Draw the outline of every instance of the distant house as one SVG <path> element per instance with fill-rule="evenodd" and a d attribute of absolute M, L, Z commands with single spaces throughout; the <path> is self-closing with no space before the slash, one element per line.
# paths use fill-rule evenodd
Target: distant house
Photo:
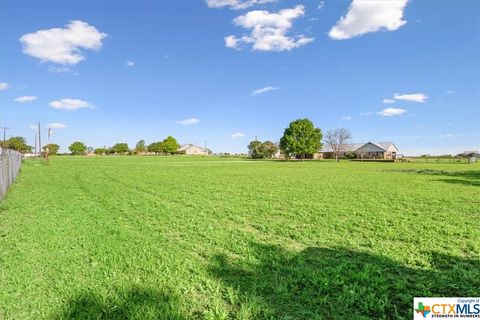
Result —
<path fill-rule="evenodd" d="M 355 157 L 361 159 L 396 159 L 398 151 L 399 151 L 395 144 L 391 142 L 368 142 L 366 143 L 362 143 L 346 144 L 343 149 L 339 156 L 341 158 L 345 158 L 346 156 Z M 314 157 L 316 159 L 331 159 L 336 157 L 333 151 L 329 146 L 323 146 L 322 150 L 315 154 Z"/>
<path fill-rule="evenodd" d="M 211 150 L 207 149 L 191 144 L 185 144 L 180 147 L 178 151 L 179 154 L 194 155 L 208 155 L 212 153 Z"/>

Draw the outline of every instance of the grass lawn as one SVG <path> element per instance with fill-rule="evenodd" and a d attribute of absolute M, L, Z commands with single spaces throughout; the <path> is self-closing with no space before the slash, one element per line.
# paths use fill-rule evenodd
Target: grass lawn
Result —
<path fill-rule="evenodd" d="M 26 162 L 17 181 L 0 204 L 0 319 L 239 319 L 412 319 L 413 296 L 480 296 L 480 165 L 460 164 L 250 161 L 237 159 L 176 157 L 56 157 L 47 165 L 32 161 Z"/>

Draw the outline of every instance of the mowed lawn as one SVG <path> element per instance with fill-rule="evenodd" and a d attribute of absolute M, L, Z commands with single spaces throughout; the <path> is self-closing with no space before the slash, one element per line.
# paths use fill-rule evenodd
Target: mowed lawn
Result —
<path fill-rule="evenodd" d="M 151 319 L 412 319 L 414 296 L 480 296 L 480 165 L 456 164 L 250 161 L 242 159 L 171 157 L 56 157 L 47 166 L 36 161 L 26 161 L 17 181 L 0 204 L 0 319 Z"/>

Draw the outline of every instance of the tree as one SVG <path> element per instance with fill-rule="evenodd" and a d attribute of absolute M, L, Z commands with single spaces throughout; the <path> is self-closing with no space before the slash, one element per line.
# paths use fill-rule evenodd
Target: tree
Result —
<path fill-rule="evenodd" d="M 250 157 L 254 159 L 259 158 L 259 148 L 261 144 L 261 142 L 257 140 L 252 140 L 247 147 L 248 148 Z"/>
<path fill-rule="evenodd" d="M 260 146 L 260 153 L 263 157 L 264 158 L 271 158 L 277 153 L 278 149 L 278 148 L 273 142 L 269 141 L 264 141 Z"/>
<path fill-rule="evenodd" d="M 269 141 L 261 142 L 257 140 L 253 140 L 255 141 L 251 141 L 247 147 L 249 150 L 249 154 L 251 158 L 256 159 L 271 158 L 278 150 L 278 148 L 273 142 Z"/>
<path fill-rule="evenodd" d="M 26 139 L 22 137 L 18 136 L 16 137 L 12 137 L 5 142 L 6 148 L 15 150 L 24 153 L 29 153 L 32 151 L 32 147 L 27 145 L 26 143 Z"/>
<path fill-rule="evenodd" d="M 46 145 L 42 148 L 45 152 L 48 147 L 49 153 L 49 155 L 56 155 L 58 153 L 60 146 L 57 144 L 56 144 L 51 143 Z"/>
<path fill-rule="evenodd" d="M 144 152 L 145 152 L 147 148 L 146 149 L 145 141 L 143 140 L 139 140 L 141 141 L 138 141 L 135 148 L 135 152 L 139 153 Z"/>
<path fill-rule="evenodd" d="M 163 140 L 163 152 L 166 154 L 172 154 L 177 153 L 178 150 L 180 146 L 175 138 L 171 136 L 168 136 L 167 138 Z"/>
<path fill-rule="evenodd" d="M 96 148 L 95 150 L 94 148 L 94 153 L 97 155 L 102 155 L 107 153 L 108 151 L 108 149 L 104 148 Z"/>
<path fill-rule="evenodd" d="M 84 155 L 87 148 L 85 144 L 83 142 L 77 141 L 76 141 L 69 146 L 69 149 L 73 155 Z"/>
<path fill-rule="evenodd" d="M 352 137 L 350 131 L 344 128 L 339 128 L 334 130 L 330 130 L 326 133 L 325 142 L 332 150 L 335 156 L 335 159 L 338 163 L 339 159 L 339 156 L 341 152 L 345 151 L 345 147 L 348 141 Z"/>
<path fill-rule="evenodd" d="M 111 147 L 110 152 L 113 153 L 124 154 L 129 152 L 129 148 L 127 143 L 118 143 Z"/>
<path fill-rule="evenodd" d="M 287 156 L 292 155 L 299 156 L 303 160 L 307 154 L 315 154 L 321 147 L 322 133 L 319 128 L 315 128 L 313 123 L 308 119 L 299 119 L 290 123 L 289 127 L 285 129 L 284 134 L 280 141 L 280 148 Z"/>
<path fill-rule="evenodd" d="M 165 152 L 164 151 L 164 146 L 163 142 L 155 142 L 148 145 L 147 149 L 149 152 L 153 152 L 157 154 Z"/>

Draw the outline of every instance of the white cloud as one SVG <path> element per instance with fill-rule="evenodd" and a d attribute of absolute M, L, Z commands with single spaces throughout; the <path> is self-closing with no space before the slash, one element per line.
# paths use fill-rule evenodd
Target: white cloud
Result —
<path fill-rule="evenodd" d="M 63 129 L 67 127 L 67 125 L 62 123 L 51 123 L 46 127 L 54 129 Z"/>
<path fill-rule="evenodd" d="M 318 10 L 321 10 L 324 6 L 325 4 L 325 0 L 324 2 L 323 0 L 319 2 L 318 7 L 317 5 Z"/>
<path fill-rule="evenodd" d="M 330 38 L 338 40 L 348 39 L 368 33 L 383 30 L 394 31 L 404 25 L 408 21 L 402 20 L 405 7 L 408 0 L 353 0 L 349 8 L 347 13 L 338 20 L 336 24 L 329 32 Z"/>
<path fill-rule="evenodd" d="M 305 11 L 303 5 L 298 5 L 294 7 L 282 10 L 277 13 L 271 13 L 265 10 L 259 10 L 251 11 L 244 15 L 238 17 L 233 20 L 234 24 L 240 27 L 251 30 L 249 34 L 238 37 L 231 35 L 224 38 L 227 47 L 239 50 L 246 46 L 251 45 L 253 50 L 264 51 L 278 51 L 291 50 L 312 42 L 314 38 L 307 37 L 303 35 L 289 36 L 286 33 L 292 28 L 293 20 L 304 15 Z"/>
<path fill-rule="evenodd" d="M 278 90 L 278 88 L 272 86 L 269 86 L 255 90 L 251 93 L 253 97 L 254 96 L 258 95 L 272 91 Z"/>
<path fill-rule="evenodd" d="M 53 101 L 49 104 L 52 108 L 57 109 L 59 109 L 71 111 L 84 108 L 90 109 L 94 109 L 96 107 L 89 102 L 78 99 L 64 98 L 60 100 Z"/>
<path fill-rule="evenodd" d="M 38 99 L 37 98 L 36 96 L 21 96 L 16 98 L 12 101 L 22 103 L 28 102 L 32 102 Z"/>
<path fill-rule="evenodd" d="M 0 91 L 2 90 L 6 90 L 9 86 L 10 85 L 6 82 L 1 82 L 0 80 Z"/>
<path fill-rule="evenodd" d="M 363 112 L 359 114 L 362 116 L 370 116 L 374 113 L 372 112 Z"/>
<path fill-rule="evenodd" d="M 342 115 L 341 120 L 348 121 L 352 120 L 352 116 L 343 116 Z"/>
<path fill-rule="evenodd" d="M 245 9 L 250 7 L 254 5 L 274 2 L 277 0 L 206 0 L 208 7 L 213 8 L 218 8 L 229 7 L 230 9 L 237 10 Z"/>
<path fill-rule="evenodd" d="M 231 133 L 230 137 L 236 139 L 242 138 L 245 137 L 245 134 L 241 132 L 236 132 L 232 134 Z"/>
<path fill-rule="evenodd" d="M 199 123 L 201 121 L 197 118 L 193 117 L 191 118 L 189 118 L 176 122 L 183 125 L 191 125 Z"/>
<path fill-rule="evenodd" d="M 382 103 L 383 102 L 385 104 L 392 104 L 396 101 L 395 100 L 391 99 L 383 99 Z"/>
<path fill-rule="evenodd" d="M 47 70 L 53 73 L 62 73 L 73 72 L 73 70 L 71 68 L 63 66 L 54 65 L 50 65 Z"/>
<path fill-rule="evenodd" d="M 127 61 L 126 64 L 127 67 L 133 67 L 135 64 L 135 62 L 133 61 Z"/>
<path fill-rule="evenodd" d="M 32 129 L 37 130 L 38 129 L 38 125 L 31 124 L 30 126 L 29 124 L 29 128 Z"/>
<path fill-rule="evenodd" d="M 56 28 L 41 30 L 24 35 L 19 39 L 23 46 L 23 52 L 28 55 L 40 59 L 41 62 L 51 62 L 66 65 L 74 65 L 85 59 L 81 49 L 99 50 L 102 46 L 102 41 L 107 35 L 99 31 L 94 27 L 85 22 L 78 20 L 71 21 L 63 28 Z"/>
<path fill-rule="evenodd" d="M 399 108 L 387 108 L 379 112 L 377 112 L 378 115 L 390 117 L 391 116 L 397 116 L 402 114 L 406 112 L 406 110 Z"/>
<path fill-rule="evenodd" d="M 453 94 L 457 92 L 453 90 L 449 90 L 445 92 L 447 95 Z"/>
<path fill-rule="evenodd" d="M 458 137 L 461 135 L 457 134 L 441 134 L 437 136 L 440 138 L 447 138 Z"/>
<path fill-rule="evenodd" d="M 429 97 L 422 93 L 404 94 L 400 94 L 396 93 L 394 96 L 394 97 L 396 100 L 400 100 L 414 102 L 425 103 L 428 98 Z"/>

